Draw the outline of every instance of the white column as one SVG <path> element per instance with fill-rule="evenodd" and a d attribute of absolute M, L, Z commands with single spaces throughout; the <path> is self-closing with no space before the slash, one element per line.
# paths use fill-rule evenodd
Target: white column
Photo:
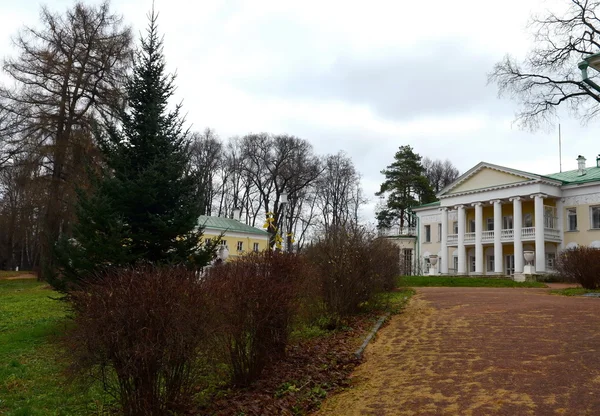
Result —
<path fill-rule="evenodd" d="M 514 247 L 515 269 L 515 273 L 523 273 L 524 269 L 523 245 L 522 242 L 522 203 L 520 197 L 516 197 L 511 199 L 513 203 L 513 222 L 514 228 L 513 232 L 514 236 Z"/>
<path fill-rule="evenodd" d="M 500 200 L 493 200 L 494 214 L 494 274 L 503 274 L 503 256 L 501 239 L 502 219 L 502 209 Z"/>
<path fill-rule="evenodd" d="M 466 275 L 466 253 L 464 239 L 465 241 L 465 209 L 464 205 L 457 206 L 458 214 L 458 266 L 457 275 Z"/>
<path fill-rule="evenodd" d="M 543 201 L 544 195 L 540 194 L 532 195 L 534 199 L 535 235 L 535 261 L 536 273 L 545 273 L 545 252 L 544 229 L 544 214 Z"/>
<path fill-rule="evenodd" d="M 478 203 L 471 204 L 475 207 L 475 275 L 483 275 L 483 249 L 482 238 L 483 226 L 482 207 L 482 203 L 478 202 Z"/>
<path fill-rule="evenodd" d="M 448 275 L 448 249 L 447 245 L 448 231 L 448 208 L 441 208 L 441 250 L 442 256 L 440 264 L 440 273 L 444 275 Z"/>
<path fill-rule="evenodd" d="M 557 219 L 557 223 L 556 227 L 558 228 L 560 237 L 560 241 L 557 248 L 559 252 L 563 250 L 564 246 L 563 239 L 564 241 L 564 199 L 560 198 L 556 200 Z"/>

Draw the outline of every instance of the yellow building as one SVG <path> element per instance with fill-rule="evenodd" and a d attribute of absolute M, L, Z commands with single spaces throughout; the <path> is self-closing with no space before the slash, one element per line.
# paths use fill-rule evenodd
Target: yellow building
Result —
<path fill-rule="evenodd" d="M 553 270 L 557 257 L 561 250 L 579 246 L 600 247 L 600 156 L 593 167 L 587 167 L 585 158 L 581 155 L 577 160 L 579 169 L 547 175 L 541 175 L 482 162 L 465 173 L 439 193 L 437 202 L 416 207 L 413 212 L 418 216 L 414 257 L 424 273 L 451 275 L 509 275 L 521 280 L 525 274 L 542 274 Z"/>
<path fill-rule="evenodd" d="M 204 228 L 203 237 L 206 241 L 212 239 L 221 237 L 221 244 L 227 247 L 230 257 L 234 258 L 245 253 L 252 252 L 259 252 L 267 249 L 269 244 L 269 233 L 265 231 L 243 223 L 236 219 L 208 216 L 202 215 L 199 219 L 199 225 Z"/>

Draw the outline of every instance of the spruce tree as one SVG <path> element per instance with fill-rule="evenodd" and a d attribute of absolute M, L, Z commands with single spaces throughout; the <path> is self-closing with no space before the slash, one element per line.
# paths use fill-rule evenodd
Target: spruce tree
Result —
<path fill-rule="evenodd" d="M 397 223 L 403 228 L 407 221 L 411 226 L 409 213 L 410 208 L 425 203 L 434 202 L 436 198 L 432 188 L 425 174 L 425 169 L 421 162 L 421 156 L 413 151 L 412 147 L 407 145 L 399 148 L 394 157 L 394 162 L 380 172 L 385 176 L 385 180 L 380 187 L 380 191 L 375 194 L 379 196 L 388 196 L 384 207 L 377 214 L 378 228 L 389 228 L 393 223 Z"/>
<path fill-rule="evenodd" d="M 157 16 L 152 9 L 146 36 L 141 39 L 141 49 L 137 52 L 132 75 L 127 83 L 128 106 L 120 112 L 120 123 L 105 124 L 98 136 L 99 145 L 105 160 L 105 171 L 95 180 L 93 193 L 79 192 L 78 223 L 74 228 L 74 239 L 62 240 L 57 250 L 58 257 L 63 266 L 60 279 L 55 279 L 55 285 L 63 289 L 65 283 L 91 276 L 93 272 L 109 267 L 130 266 L 142 261 L 157 264 L 186 264 L 198 267 L 206 265 L 212 255 L 213 247 L 199 247 L 202 231 L 196 226 L 202 209 L 198 180 L 190 169 L 189 141 L 179 105 L 170 111 L 167 104 L 173 93 L 175 76 L 166 73 L 162 42 L 157 29 Z"/>

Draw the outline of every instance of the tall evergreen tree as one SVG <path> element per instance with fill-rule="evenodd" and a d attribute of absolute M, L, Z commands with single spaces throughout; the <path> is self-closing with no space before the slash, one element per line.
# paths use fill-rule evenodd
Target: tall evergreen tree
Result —
<path fill-rule="evenodd" d="M 200 267 L 208 263 L 214 247 L 198 247 L 203 231 L 197 228 L 197 221 L 202 209 L 198 180 L 190 168 L 189 137 L 184 128 L 179 105 L 169 112 L 168 103 L 174 92 L 174 75 L 166 74 L 162 40 L 158 34 L 156 13 L 152 10 L 146 37 L 141 39 L 141 49 L 136 55 L 133 72 L 127 84 L 128 107 L 121 112 L 119 125 L 109 124 L 97 135 L 106 165 L 103 175 L 96 178 L 94 192 L 89 195 L 79 192 L 78 223 L 74 228 L 74 239 L 62 242 L 57 251 L 63 267 L 62 283 L 83 278 L 93 271 L 105 267 L 124 266 L 143 261 L 159 264 L 184 263 Z"/>
<path fill-rule="evenodd" d="M 425 174 L 425 169 L 421 162 L 421 156 L 414 152 L 411 146 L 406 145 L 399 148 L 394 157 L 394 162 L 380 172 L 385 176 L 385 180 L 380 187 L 380 191 L 375 194 L 379 196 L 388 196 L 383 208 L 377 212 L 378 227 L 386 228 L 397 222 L 402 228 L 407 224 L 412 226 L 409 209 L 420 204 L 436 201 L 435 195 Z"/>

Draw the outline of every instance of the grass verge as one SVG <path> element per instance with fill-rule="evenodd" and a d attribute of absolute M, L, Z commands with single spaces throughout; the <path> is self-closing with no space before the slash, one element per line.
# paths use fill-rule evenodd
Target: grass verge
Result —
<path fill-rule="evenodd" d="M 586 289 L 579 287 L 575 287 L 577 288 L 567 288 L 558 290 L 554 290 L 550 291 L 550 293 L 555 295 L 570 296 L 581 296 L 587 293 L 600 293 L 600 290 L 592 290 Z"/>
<path fill-rule="evenodd" d="M 426 276 L 403 276 L 398 279 L 398 287 L 495 287 L 506 288 L 510 287 L 525 288 L 540 288 L 547 287 L 544 283 L 538 282 L 516 282 L 510 279 L 500 278 L 483 278 L 461 277 L 448 277 Z"/>
<path fill-rule="evenodd" d="M 33 274 L 33 272 L 29 271 L 12 271 L 0 270 L 0 279 L 6 278 L 17 277 L 17 276 Z"/>
<path fill-rule="evenodd" d="M 43 283 L 30 279 L 26 280 L 0 280 L 0 414 L 7 416 L 61 415 L 96 415 L 103 414 L 101 391 L 92 389 L 85 391 L 77 386 L 67 382 L 64 372 L 66 366 L 65 353 L 56 338 L 64 332 L 67 312 L 65 304 L 52 298 L 58 295 Z"/>

